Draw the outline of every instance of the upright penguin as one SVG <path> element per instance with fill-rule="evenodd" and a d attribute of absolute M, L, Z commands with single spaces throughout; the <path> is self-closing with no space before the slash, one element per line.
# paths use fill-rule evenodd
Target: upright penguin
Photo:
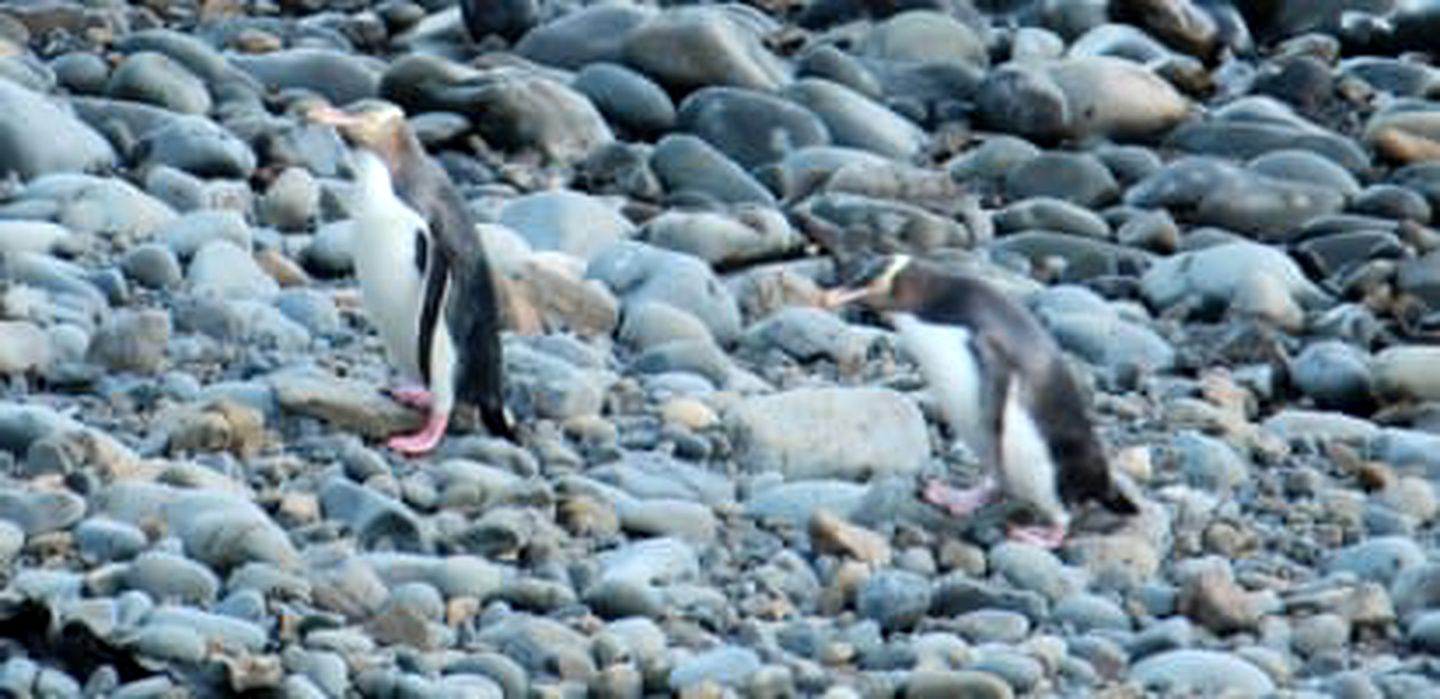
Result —
<path fill-rule="evenodd" d="M 1061 544 L 1070 520 L 1069 507 L 1091 500 L 1122 516 L 1138 512 L 1136 505 L 1117 489 L 1079 388 L 1053 339 L 1027 310 L 981 280 L 902 255 L 883 257 L 864 266 L 851 284 L 825 292 L 824 304 L 832 309 L 858 300 L 883 315 L 899 334 L 903 346 L 915 358 L 950 427 L 998 477 L 977 488 L 962 491 L 933 481 L 925 487 L 926 499 L 959 515 L 967 514 L 1002 495 L 1032 506 L 1044 521 L 1044 525 L 1012 528 L 1011 537 L 1051 548 Z"/>
<path fill-rule="evenodd" d="M 393 394 L 398 401 L 429 412 L 426 423 L 418 433 L 391 438 L 390 447 L 411 455 L 431 451 L 443 436 L 457 401 L 476 406 L 489 432 L 513 440 L 512 426 L 503 404 L 502 347 L 499 334 L 500 316 L 497 290 L 483 247 L 474 233 L 473 222 L 456 187 L 439 165 L 428 157 L 397 106 L 380 100 L 363 100 L 343 110 L 321 105 L 307 112 L 311 121 L 334 126 L 355 147 L 356 191 L 354 262 L 366 311 L 378 329 L 389 358 L 403 376 L 422 385 L 394 389 Z"/>

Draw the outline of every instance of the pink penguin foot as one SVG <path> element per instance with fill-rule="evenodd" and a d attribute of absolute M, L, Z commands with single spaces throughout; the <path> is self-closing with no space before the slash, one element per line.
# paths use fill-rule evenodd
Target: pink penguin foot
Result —
<path fill-rule="evenodd" d="M 448 414 L 433 411 L 429 416 L 424 426 L 419 432 L 409 435 L 403 435 L 392 438 L 387 442 L 390 448 L 407 455 L 416 455 L 430 452 L 436 447 L 445 434 L 448 423 Z"/>
<path fill-rule="evenodd" d="M 1010 529 L 1009 534 L 1010 539 L 1017 542 L 1028 544 L 1047 549 L 1054 549 L 1060 547 L 1067 535 L 1066 527 L 1060 526 L 1017 526 Z"/>
<path fill-rule="evenodd" d="M 433 397 L 430 391 L 418 385 L 410 384 L 403 384 L 389 389 L 388 393 L 393 400 L 407 407 L 418 410 L 428 410 L 432 403 Z"/>
<path fill-rule="evenodd" d="M 930 480 L 925 485 L 922 496 L 925 501 L 945 509 L 953 516 L 962 517 L 967 516 L 984 506 L 996 500 L 999 491 L 990 479 L 975 488 L 961 489 L 946 485 L 937 480 Z"/>

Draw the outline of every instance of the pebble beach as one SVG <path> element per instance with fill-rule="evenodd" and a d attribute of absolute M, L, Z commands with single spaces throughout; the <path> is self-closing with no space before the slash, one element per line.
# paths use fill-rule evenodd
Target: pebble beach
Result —
<path fill-rule="evenodd" d="M 0 1 L 0 697 L 567 698 L 1320 697 L 1421 699 L 1440 691 L 1440 229 L 1440 69 L 1434 68 L 1440 1 L 810 0 L 691 3 L 645 0 L 386 0 Z M 1055 551 L 1006 539 L 1004 506 L 956 519 L 916 496 L 927 478 L 973 485 L 986 471 L 952 436 L 925 381 L 890 329 L 820 303 L 854 259 L 896 252 L 943 263 L 985 279 L 1029 308 L 1073 364 L 1117 475 L 1142 512 L 1123 521 L 1079 522 Z M 465 414 L 434 453 L 407 458 L 384 445 L 425 420 L 381 391 L 394 379 L 354 279 L 352 154 L 334 130 L 304 118 L 310 106 L 390 100 L 461 190 L 501 286 L 506 400 L 523 438 L 494 439 Z"/>

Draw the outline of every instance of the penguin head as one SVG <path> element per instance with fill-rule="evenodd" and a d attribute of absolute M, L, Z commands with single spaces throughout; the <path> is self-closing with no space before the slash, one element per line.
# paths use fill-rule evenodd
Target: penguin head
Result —
<path fill-rule="evenodd" d="M 405 114 L 397 105 L 383 100 L 366 99 L 355 102 L 341 110 L 323 103 L 306 111 L 306 116 L 310 121 L 335 127 L 346 140 L 356 147 L 369 149 L 381 154 L 392 152 L 408 130 Z"/>
<path fill-rule="evenodd" d="M 856 270 L 842 285 L 826 291 L 821 298 L 821 306 L 830 309 L 835 309 L 854 303 L 860 303 L 873 310 L 880 311 L 904 309 L 914 301 L 908 272 L 914 271 L 915 260 L 906 254 L 875 257 L 861 264 Z"/>

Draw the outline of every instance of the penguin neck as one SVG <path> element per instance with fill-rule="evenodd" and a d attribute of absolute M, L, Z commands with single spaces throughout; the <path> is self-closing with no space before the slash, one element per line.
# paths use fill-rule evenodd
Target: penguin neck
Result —
<path fill-rule="evenodd" d="M 394 197 L 395 193 L 393 188 L 394 182 L 390 168 L 378 154 L 368 149 L 355 150 L 356 179 L 361 195 L 361 205 L 377 201 L 377 197 Z"/>

